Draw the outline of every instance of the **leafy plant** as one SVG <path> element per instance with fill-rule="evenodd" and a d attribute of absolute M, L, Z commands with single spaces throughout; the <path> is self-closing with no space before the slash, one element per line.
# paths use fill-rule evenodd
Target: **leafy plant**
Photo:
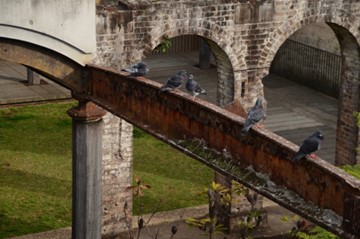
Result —
<path fill-rule="evenodd" d="M 308 230 L 307 232 L 299 231 L 296 233 L 295 234 L 296 238 L 303 239 L 340 239 L 340 238 L 333 234 L 321 228 L 322 227 L 315 226 Z"/>
<path fill-rule="evenodd" d="M 152 187 L 148 184 L 143 184 L 141 180 L 141 179 L 136 176 L 135 179 L 136 185 L 130 186 L 125 189 L 128 190 L 133 190 L 133 192 L 134 196 L 138 197 L 143 195 L 143 190 L 145 189 L 149 189 Z"/>
<path fill-rule="evenodd" d="M 284 222 L 289 223 L 294 223 L 295 225 L 292 229 L 290 233 L 291 238 L 306 239 L 340 239 L 340 238 L 324 229 L 320 227 L 314 225 L 310 223 L 304 219 L 299 217 L 298 215 L 294 215 L 292 218 L 286 217 L 288 216 L 284 216 L 280 219 Z"/>
<path fill-rule="evenodd" d="M 162 42 L 153 50 L 160 53 L 166 53 L 169 49 L 171 46 L 171 38 L 170 38 L 166 35 L 164 35 L 163 38 Z"/>
<path fill-rule="evenodd" d="M 218 223 L 217 217 L 218 213 L 216 209 L 216 205 L 220 203 L 223 205 L 229 205 L 231 202 L 231 193 L 230 189 L 223 186 L 213 181 L 208 188 L 204 190 L 201 194 L 206 194 L 208 198 L 209 208 L 209 216 L 201 219 L 189 218 L 186 219 L 186 223 L 192 226 L 196 226 L 201 230 L 209 234 L 209 238 L 211 239 L 217 234 L 223 233 L 226 228 L 222 224 Z"/>
<path fill-rule="evenodd" d="M 346 172 L 359 179 L 360 179 L 360 164 L 356 164 L 358 165 L 346 165 L 342 167 Z"/>
<path fill-rule="evenodd" d="M 219 223 L 217 218 L 218 214 L 216 205 L 220 205 L 229 206 L 236 201 L 232 196 L 233 194 L 239 195 L 243 195 L 247 198 L 251 205 L 249 212 L 244 215 L 239 217 L 237 225 L 239 228 L 239 233 L 241 238 L 251 238 L 250 235 L 256 227 L 260 224 L 262 216 L 262 212 L 254 208 L 257 201 L 257 194 L 250 194 L 249 190 L 245 187 L 236 181 L 232 181 L 232 189 L 228 188 L 218 183 L 212 182 L 209 187 L 202 192 L 202 194 L 206 194 L 208 198 L 209 206 L 209 216 L 205 218 L 198 219 L 194 218 L 189 218 L 185 220 L 189 225 L 198 227 L 201 230 L 209 234 L 209 238 L 211 239 L 217 234 L 223 233 L 227 229 L 223 224 Z"/>
<path fill-rule="evenodd" d="M 153 217 L 159 210 L 160 207 L 157 207 L 148 219 L 149 220 L 145 221 L 141 212 L 141 210 L 138 216 L 137 223 L 138 226 L 136 235 L 136 239 L 139 239 L 142 231 L 146 227 L 147 231 L 150 235 L 150 237 L 156 239 L 158 236 L 159 230 L 159 228 L 155 234 L 154 235 L 151 231 L 147 226 Z M 133 191 L 133 195 L 139 203 L 138 204 L 140 208 L 141 209 L 142 209 L 142 205 L 140 203 L 140 199 L 144 194 L 143 190 L 146 189 L 151 189 L 151 186 L 148 184 L 144 184 L 142 180 L 139 177 L 135 176 L 135 185 L 127 187 L 126 190 L 131 190 Z M 128 203 L 126 200 L 124 204 L 123 211 L 125 216 L 125 220 L 126 226 L 128 230 L 129 239 L 133 239 L 135 238 L 134 234 L 136 233 L 132 230 L 132 219 L 130 211 L 130 208 L 128 207 Z M 178 225 L 173 225 L 171 228 L 171 234 L 170 239 L 173 239 L 178 230 Z M 182 216 L 182 214 L 180 218 L 181 220 Z M 159 206 L 161 203 L 160 201 Z"/>

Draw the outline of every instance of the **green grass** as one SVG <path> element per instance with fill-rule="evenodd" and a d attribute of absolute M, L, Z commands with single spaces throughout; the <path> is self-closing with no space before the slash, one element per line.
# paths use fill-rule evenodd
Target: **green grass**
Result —
<path fill-rule="evenodd" d="M 65 112 L 75 103 L 53 104 L 23 107 L 19 108 L 0 108 L 0 216 L 0 238 L 25 234 L 65 227 L 71 225 L 71 119 Z"/>
<path fill-rule="evenodd" d="M 150 184 L 153 188 L 144 190 L 144 196 L 139 197 L 139 202 L 134 199 L 134 213 L 150 213 L 158 209 L 162 211 L 198 205 L 206 204 L 206 196 L 198 194 L 209 186 L 213 179 L 213 171 L 195 160 L 184 155 L 163 142 L 156 140 L 151 136 L 138 129 L 134 129 L 134 175 L 140 177 L 144 183 Z M 139 212 L 139 205 L 148 205 L 144 207 Z M 159 205 L 159 199 L 161 202 Z"/>
<path fill-rule="evenodd" d="M 0 109 L 0 239 L 14 236 L 66 227 L 71 225 L 71 119 L 65 112 L 76 103 L 51 104 L 13 108 L 6 108 Z M 142 206 L 141 213 L 149 213 L 154 211 L 160 203 L 161 211 L 202 204 L 206 203 L 206 198 L 197 194 L 202 190 L 212 181 L 213 174 L 211 170 L 167 145 L 157 140 L 140 130 L 134 129 L 134 175 L 141 177 L 144 181 L 152 186 L 139 201 Z M 134 212 L 139 213 L 138 203 L 134 202 Z"/>

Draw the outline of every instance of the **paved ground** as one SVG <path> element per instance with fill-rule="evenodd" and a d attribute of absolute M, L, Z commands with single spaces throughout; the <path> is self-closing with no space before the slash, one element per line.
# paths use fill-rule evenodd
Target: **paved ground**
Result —
<path fill-rule="evenodd" d="M 48 100 L 60 100 L 67 99 L 71 97 L 71 92 L 57 84 L 42 77 L 41 84 L 35 85 L 28 85 L 26 80 L 27 80 L 27 68 L 21 65 L 8 62 L 0 61 L 0 105 L 9 104 L 24 103 L 41 101 Z"/>
<path fill-rule="evenodd" d="M 179 220 L 180 217 L 184 218 L 200 216 L 206 215 L 207 205 L 203 206 L 158 213 L 151 220 L 148 227 L 142 231 L 139 238 L 144 239 L 155 238 L 153 237 L 158 231 L 158 239 L 167 239 L 171 238 L 171 228 L 174 224 L 178 227 L 178 231 L 173 238 L 176 239 L 208 239 L 210 236 L 197 228 L 188 226 L 183 220 Z M 253 237 L 260 238 L 267 238 L 276 235 L 282 235 L 290 230 L 295 224 L 282 222 L 281 217 L 285 215 L 290 217 L 294 214 L 275 204 L 270 201 L 266 200 L 263 207 L 267 210 L 268 216 L 268 227 L 255 232 Z M 71 227 L 56 230 L 33 234 L 26 235 L 18 237 L 12 237 L 11 239 L 71 239 Z M 227 239 L 235 239 L 239 238 L 235 234 L 226 235 L 220 234 L 215 238 L 224 238 L 225 235 Z M 144 219 L 146 222 L 150 215 L 145 215 Z M 124 235 L 123 239 L 128 239 L 128 235 Z M 134 226 L 134 234 L 138 231 Z"/>
<path fill-rule="evenodd" d="M 325 140 L 323 148 L 319 151 L 318 155 L 330 163 L 334 163 L 336 122 L 337 116 L 337 100 L 296 84 L 290 81 L 274 76 L 269 76 L 263 80 L 265 94 L 268 104 L 267 119 L 265 123 L 266 127 L 294 143 L 299 144 L 316 129 L 320 129 L 324 132 Z M 34 101 L 66 99 L 71 96 L 69 91 L 52 82 L 45 79 L 45 84 L 31 86 L 24 84 L 26 77 L 26 68 L 22 66 L 0 61 L 0 106 L 5 104 L 24 103 Z M 185 69 L 194 76 L 207 91 L 208 95 L 200 97 L 216 104 L 216 95 L 217 73 L 215 67 L 205 71 L 196 67 L 197 61 L 197 53 L 166 56 L 155 55 L 145 60 L 151 68 L 148 78 L 164 83 L 168 77 L 181 69 Z M 183 223 L 178 221 L 178 212 L 167 212 L 157 215 L 158 219 L 152 221 L 160 223 L 161 232 L 158 238 L 170 238 L 169 234 L 172 223 L 179 223 L 179 231 L 174 238 L 209 238 L 200 233 L 198 229 L 189 227 Z M 292 215 L 292 213 L 266 199 L 264 205 L 268 213 L 269 229 L 262 234 L 278 234 L 288 231 L 293 225 L 284 223 L 279 220 L 282 215 Z M 71 228 L 64 229 L 12 238 L 21 239 L 67 239 L 71 237 Z M 204 214 L 207 210 L 187 209 L 193 213 L 200 216 Z M 168 224 L 163 221 L 164 217 L 173 222 Z M 145 232 L 142 238 L 146 238 Z"/>

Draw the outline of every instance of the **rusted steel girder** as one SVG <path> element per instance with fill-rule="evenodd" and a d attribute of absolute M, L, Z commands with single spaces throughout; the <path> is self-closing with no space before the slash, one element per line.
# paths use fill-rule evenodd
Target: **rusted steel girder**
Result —
<path fill-rule="evenodd" d="M 135 78 L 123 75 L 111 70 L 88 65 L 87 93 L 77 97 L 89 99 L 118 116 L 139 127 L 222 173 L 227 175 L 251 188 L 292 211 L 297 213 L 344 238 L 355 238 L 359 217 L 354 214 L 354 203 L 349 203 L 349 199 L 354 200 L 360 196 L 360 181 L 322 160 L 309 160 L 296 164 L 289 160 L 297 148 L 294 144 L 264 129 L 251 130 L 246 137 L 240 138 L 240 132 L 244 122 L 243 118 L 200 99 L 193 100 L 188 94 L 179 91 L 159 93 L 160 84 L 141 77 Z"/>

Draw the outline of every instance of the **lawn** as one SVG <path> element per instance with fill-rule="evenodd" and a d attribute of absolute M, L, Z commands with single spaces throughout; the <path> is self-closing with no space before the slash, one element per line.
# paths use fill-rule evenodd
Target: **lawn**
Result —
<path fill-rule="evenodd" d="M 202 191 L 213 181 L 213 171 L 193 159 L 188 157 L 167 145 L 140 130 L 135 128 L 134 131 L 134 175 L 139 177 L 146 183 L 150 184 L 151 188 L 144 191 L 144 196 L 139 197 L 140 205 L 147 205 L 140 212 L 145 213 L 150 213 L 154 211 L 159 207 L 159 211 L 165 211 L 177 208 L 181 208 L 204 204 L 206 203 L 206 197 L 202 194 L 198 194 Z M 134 213 L 139 214 L 139 205 L 138 200 L 134 200 Z"/>
<path fill-rule="evenodd" d="M 12 108 L 0 108 L 0 238 L 3 238 L 71 226 L 71 118 L 66 114 L 66 110 L 76 104 L 72 103 L 49 104 Z M 135 129 L 134 136 L 134 175 L 141 177 L 144 181 L 152 186 L 140 200 L 143 209 L 142 213 L 153 212 L 161 202 L 161 210 L 166 210 L 202 204 L 206 203 L 206 198 L 197 194 L 210 183 L 213 177 L 213 172 L 196 161 L 184 155 L 140 130 Z M 139 204 L 135 201 L 134 212 L 137 213 Z"/>

